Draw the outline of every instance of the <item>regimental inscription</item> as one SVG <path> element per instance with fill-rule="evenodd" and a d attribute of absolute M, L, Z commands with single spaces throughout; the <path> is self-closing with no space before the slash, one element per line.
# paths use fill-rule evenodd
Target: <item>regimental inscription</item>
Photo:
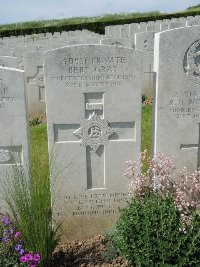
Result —
<path fill-rule="evenodd" d="M 104 144 L 108 141 L 108 137 L 114 133 L 114 130 L 108 126 L 108 119 L 106 118 L 101 118 L 94 112 L 90 115 L 89 119 L 83 119 L 81 122 L 81 127 L 74 132 L 75 135 L 81 139 L 81 145 L 84 146 L 90 146 L 93 151 L 96 152 L 101 145 L 106 145 Z"/>
<path fill-rule="evenodd" d="M 174 115 L 177 119 L 199 119 L 200 117 L 200 93 L 199 89 L 195 89 L 197 90 L 184 91 L 182 92 L 181 90 L 177 91 L 175 91 L 173 96 L 169 99 L 169 109 L 170 113 Z"/>
<path fill-rule="evenodd" d="M 9 103 L 13 103 L 15 101 L 14 97 L 10 96 L 9 93 L 8 86 L 4 83 L 2 79 L 0 79 L 0 109 L 2 109 L 6 108 L 7 104 Z"/>
<path fill-rule="evenodd" d="M 192 44 L 186 53 L 184 59 L 184 69 L 187 76 L 191 81 L 199 85 L 200 83 L 200 39 Z"/>
<path fill-rule="evenodd" d="M 95 216 L 99 216 L 119 213 L 119 207 L 125 206 L 127 201 L 134 195 L 131 193 L 95 193 L 97 194 L 84 195 L 64 196 L 60 196 L 59 199 L 62 199 L 66 207 L 66 212 L 65 214 L 59 213 L 57 213 L 58 217 L 73 216 L 85 216 L 90 215 Z"/>
<path fill-rule="evenodd" d="M 54 81 L 61 81 L 65 82 L 65 86 L 68 88 L 74 88 L 105 87 L 113 87 L 122 86 L 124 82 L 135 79 L 134 73 L 128 73 L 128 71 L 124 72 L 122 70 L 122 66 L 126 66 L 127 62 L 128 62 L 128 58 L 124 56 L 114 57 L 98 57 L 86 58 L 82 57 L 72 58 L 64 58 L 60 63 L 63 69 L 64 66 L 66 75 L 64 76 L 51 75 L 50 79 Z"/>

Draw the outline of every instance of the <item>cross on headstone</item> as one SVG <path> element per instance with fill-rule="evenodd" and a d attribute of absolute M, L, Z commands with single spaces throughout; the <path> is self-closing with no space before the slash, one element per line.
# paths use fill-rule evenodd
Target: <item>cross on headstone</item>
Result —
<path fill-rule="evenodd" d="M 147 71 L 143 72 L 149 74 L 149 80 L 150 84 L 152 80 L 152 75 L 150 75 L 154 73 L 152 67 L 151 63 L 150 65 L 149 63 L 149 71 Z"/>
<path fill-rule="evenodd" d="M 54 135 L 58 136 L 59 127 L 69 132 L 64 134 L 65 138 L 62 142 L 63 143 L 75 142 L 73 136 L 75 136 L 81 139 L 81 146 L 86 148 L 86 153 L 87 175 L 87 189 L 101 189 L 106 188 L 106 180 L 104 168 L 105 168 L 105 156 L 106 152 L 105 147 L 109 141 L 115 141 L 120 142 L 129 140 L 133 139 L 120 139 L 120 128 L 124 130 L 130 128 L 132 133 L 134 128 L 135 124 L 134 122 L 117 122 L 109 123 L 108 118 L 104 118 L 104 93 L 85 93 L 85 118 L 81 120 L 80 124 L 62 125 L 63 126 L 54 125 Z M 59 142 L 59 138 L 55 138 L 55 142 Z M 67 136 L 69 140 L 66 140 L 66 136 Z M 134 139 L 134 135 L 130 137 Z M 126 137 L 131 135 L 127 134 Z"/>
<path fill-rule="evenodd" d="M 38 88 L 39 92 L 39 100 L 41 101 L 45 101 L 44 90 L 44 77 L 43 66 L 37 66 L 37 70 L 36 74 L 32 77 L 27 77 L 27 82 L 31 84 L 36 84 Z"/>
<path fill-rule="evenodd" d="M 197 156 L 197 169 L 200 168 L 200 123 L 198 123 L 199 127 L 199 137 L 198 144 L 184 144 L 186 145 L 181 144 L 180 148 L 181 150 L 184 149 L 196 148 L 198 149 Z"/>

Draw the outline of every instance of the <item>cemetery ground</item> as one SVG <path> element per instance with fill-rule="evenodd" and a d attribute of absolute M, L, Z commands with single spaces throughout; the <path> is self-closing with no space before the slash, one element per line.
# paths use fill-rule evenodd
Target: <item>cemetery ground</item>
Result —
<path fill-rule="evenodd" d="M 69 266 L 73 267 L 78 266 L 91 266 L 113 266 L 117 267 L 118 266 L 123 267 L 128 266 L 126 262 L 122 258 L 115 255 L 113 257 L 112 253 L 107 252 L 108 248 L 108 243 L 103 235 L 99 235 L 92 238 L 82 240 L 78 240 L 74 242 L 63 244 L 57 247 L 54 256 L 55 261 L 54 262 L 53 267 Z M 41 179 L 43 179 L 47 177 L 48 170 L 49 166 L 48 161 L 47 138 L 47 129 L 46 124 L 39 124 L 30 128 L 31 147 L 32 169 L 32 173 L 35 184 L 41 183 Z M 147 149 L 148 156 L 150 156 L 151 144 L 152 106 L 147 105 L 142 107 L 142 150 Z M 122 179 L 127 179 L 126 177 L 122 177 Z M 37 122 L 37 119 L 34 120 Z"/>

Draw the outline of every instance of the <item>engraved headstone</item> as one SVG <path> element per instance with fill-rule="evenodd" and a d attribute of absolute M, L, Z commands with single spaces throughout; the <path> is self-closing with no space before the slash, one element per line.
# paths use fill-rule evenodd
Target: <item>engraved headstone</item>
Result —
<path fill-rule="evenodd" d="M 153 64 L 154 58 L 153 54 L 154 48 L 154 38 L 155 32 L 146 32 L 142 33 L 137 33 L 135 36 L 135 49 L 143 51 L 143 68 L 142 87 L 142 94 L 144 94 L 149 97 L 152 96 L 153 92 Z"/>
<path fill-rule="evenodd" d="M 200 120 L 200 75 L 199 66 L 200 62 L 199 58 L 200 42 L 200 26 L 181 28 L 160 33 L 155 35 L 155 48 L 154 69 L 157 74 L 155 98 L 154 131 L 154 153 L 162 152 L 170 156 L 174 156 L 175 162 L 178 167 L 182 168 L 186 166 L 189 170 L 194 171 L 200 167 L 200 134 L 199 130 Z"/>
<path fill-rule="evenodd" d="M 24 54 L 24 67 L 26 79 L 26 85 L 28 104 L 28 112 L 29 116 L 39 115 L 44 114 L 46 110 L 45 99 L 45 89 L 44 82 L 43 61 L 43 57 L 41 52 L 30 52 Z"/>
<path fill-rule="evenodd" d="M 72 46 L 50 51 L 44 52 L 44 63 L 49 143 L 49 153 L 56 150 L 56 161 L 54 165 L 67 166 L 66 171 L 57 183 L 59 188 L 54 199 L 54 219 L 63 221 L 62 225 L 66 234 L 63 238 L 72 239 L 104 232 L 105 229 L 110 228 L 118 216 L 118 207 L 123 207 L 130 196 L 127 188 L 129 181 L 123 178 L 124 168 L 124 162 L 129 159 L 136 159 L 140 152 L 141 86 L 142 58 L 140 52 L 121 47 L 100 45 L 81 45 L 79 46 Z"/>
<path fill-rule="evenodd" d="M 13 69 L 4 67 L 0 67 L 0 134 L 1 138 L 0 145 L 0 172 L 1 174 L 0 179 L 6 179 L 4 176 L 5 173 L 10 173 L 12 170 L 12 166 L 22 164 L 26 173 L 28 171 L 29 161 L 29 152 L 28 129 L 28 125 L 26 113 L 26 104 L 24 84 L 24 72 L 20 70 Z M 2 198 L 2 192 L 0 188 L 0 212 L 5 210 L 6 205 Z M 1 183 L 5 180 L 1 180 L 0 184 Z"/>

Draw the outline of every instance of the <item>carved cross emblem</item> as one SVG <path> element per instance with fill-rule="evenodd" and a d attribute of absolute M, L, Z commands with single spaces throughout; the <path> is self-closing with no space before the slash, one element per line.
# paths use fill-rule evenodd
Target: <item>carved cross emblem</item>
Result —
<path fill-rule="evenodd" d="M 108 119 L 106 118 L 101 118 L 94 112 L 93 112 L 88 119 L 83 119 L 81 122 L 81 127 L 74 132 L 73 132 L 77 137 L 81 139 L 81 145 L 84 146 L 90 146 L 93 151 L 96 152 L 100 146 L 105 144 L 108 140 L 108 137 L 114 133 L 114 130 L 108 126 Z"/>

